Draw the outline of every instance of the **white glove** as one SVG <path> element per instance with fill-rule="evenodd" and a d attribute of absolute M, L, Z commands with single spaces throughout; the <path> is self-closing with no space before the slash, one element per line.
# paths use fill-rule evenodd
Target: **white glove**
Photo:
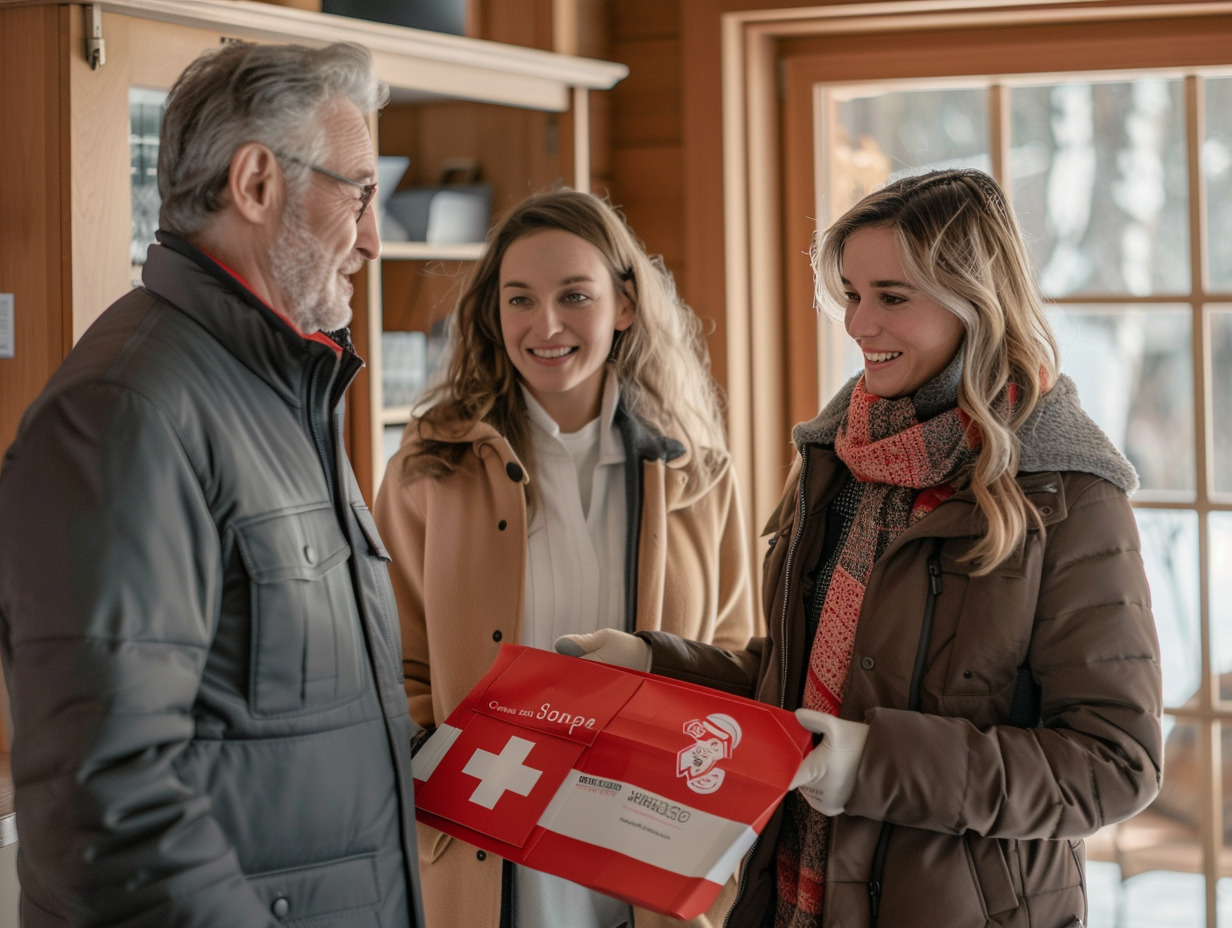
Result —
<path fill-rule="evenodd" d="M 554 641 L 554 648 L 558 653 L 641 671 L 649 672 L 652 662 L 652 650 L 649 644 L 636 636 L 610 628 L 604 628 L 592 633 L 561 636 Z"/>
<path fill-rule="evenodd" d="M 796 710 L 795 715 L 805 729 L 823 736 L 821 742 L 804 758 L 788 789 L 798 788 L 801 794 L 813 808 L 825 815 L 832 816 L 841 813 L 855 788 L 856 775 L 864 749 L 869 727 L 866 723 L 843 720 L 829 714 L 802 708 Z"/>

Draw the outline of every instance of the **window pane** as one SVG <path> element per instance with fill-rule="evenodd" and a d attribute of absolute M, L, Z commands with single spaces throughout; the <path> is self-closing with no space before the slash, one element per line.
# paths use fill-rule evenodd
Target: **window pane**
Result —
<path fill-rule="evenodd" d="M 1213 307 L 1209 314 L 1211 405 L 1209 412 L 1213 437 L 1212 450 L 1213 492 L 1217 494 L 1232 494 L 1232 307 Z"/>
<path fill-rule="evenodd" d="M 1232 702 L 1232 512 L 1214 512 L 1209 515 L 1209 545 L 1211 648 L 1214 674 L 1219 677 L 1221 684 L 1219 690 L 1221 699 Z"/>
<path fill-rule="evenodd" d="M 428 375 L 427 362 L 428 335 L 419 331 L 383 331 L 381 335 L 382 391 L 383 406 L 387 408 L 412 405 L 423 389 Z"/>
<path fill-rule="evenodd" d="M 383 445 L 384 461 L 386 465 L 401 446 L 401 438 L 406 425 L 400 424 L 394 424 L 383 426 Z"/>
<path fill-rule="evenodd" d="M 1232 723 L 1225 723 L 1220 726 L 1221 746 L 1223 820 L 1225 824 L 1218 868 L 1218 873 L 1224 876 L 1217 882 L 1217 925 L 1221 928 L 1232 928 L 1232 877 L 1226 875 L 1232 874 Z M 1225 688 L 1224 695 L 1228 695 Z"/>
<path fill-rule="evenodd" d="M 1197 515 L 1190 510 L 1135 509 L 1141 541 L 1144 564 L 1150 587 L 1152 606 L 1160 644 L 1164 702 L 1168 707 L 1183 704 L 1193 696 L 1200 683 L 1201 654 L 1198 595 L 1199 573 L 1198 568 Z"/>
<path fill-rule="evenodd" d="M 987 90 L 981 87 L 937 90 L 895 91 L 864 96 L 845 95 L 838 100 L 835 137 L 827 143 L 832 167 L 828 185 L 830 217 L 834 219 L 867 193 L 900 176 L 938 168 L 966 166 L 989 170 L 991 164 Z"/>
<path fill-rule="evenodd" d="M 1196 832 L 1191 826 L 1161 813 L 1152 806 L 1131 820 L 1104 828 L 1087 842 L 1088 857 L 1089 927 L 1094 928 L 1204 928 L 1205 922 L 1201 845 Z"/>
<path fill-rule="evenodd" d="M 1201 162 L 1205 178 L 1208 231 L 1208 259 L 1210 288 L 1216 292 L 1232 292 L 1232 212 L 1227 208 L 1232 199 L 1232 78 L 1209 79 L 1204 82 L 1206 135 L 1201 152 Z"/>
<path fill-rule="evenodd" d="M 157 163 L 162 110 L 167 96 L 166 92 L 133 87 L 129 91 L 130 141 L 130 165 L 132 228 L 130 244 L 130 262 L 135 265 L 144 265 L 148 247 L 155 241 L 154 233 L 158 226 L 158 216 L 161 202 L 157 187 Z"/>
<path fill-rule="evenodd" d="M 1127 82 L 1071 83 L 1016 88 L 1011 91 L 1011 196 L 1029 241 L 1044 291 L 1049 295 L 1186 293 L 1189 289 L 1189 224 L 1182 85 L 1180 80 L 1142 79 Z"/>
<path fill-rule="evenodd" d="M 1192 494 L 1196 486 L 1193 423 L 1192 318 L 1189 307 L 1162 306 L 1110 307 L 1104 311 L 1054 307 L 1048 313 L 1059 343 L 1062 372 L 1074 379 L 1084 408 L 1137 468 L 1143 490 Z"/>
<path fill-rule="evenodd" d="M 1202 846 L 1197 824 L 1200 805 L 1197 789 L 1197 726 L 1164 716 L 1166 778 L 1159 798 L 1147 809 L 1128 821 L 1105 827 L 1088 841 L 1088 876 L 1090 895 L 1090 925 L 1108 928 L 1154 928 L 1165 925 L 1171 928 L 1201 928 L 1205 925 L 1203 895 Z"/>

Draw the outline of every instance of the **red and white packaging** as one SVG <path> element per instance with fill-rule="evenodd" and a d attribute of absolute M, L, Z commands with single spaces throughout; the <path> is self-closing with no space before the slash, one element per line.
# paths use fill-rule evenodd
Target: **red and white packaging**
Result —
<path fill-rule="evenodd" d="M 782 799 L 812 740 L 790 712 L 711 689 L 536 649 L 505 644 L 489 672 L 417 753 L 413 765 L 418 820 L 514 862 L 562 877 L 659 913 L 687 919 L 705 912 Z"/>

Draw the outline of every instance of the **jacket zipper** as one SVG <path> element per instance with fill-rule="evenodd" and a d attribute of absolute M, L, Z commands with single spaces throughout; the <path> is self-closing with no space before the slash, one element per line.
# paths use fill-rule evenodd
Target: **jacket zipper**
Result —
<path fill-rule="evenodd" d="M 807 446 L 800 451 L 802 460 L 799 481 L 799 501 L 797 527 L 784 561 L 784 597 L 780 620 L 780 632 L 783 652 L 780 656 L 780 693 L 779 708 L 785 708 L 787 688 L 787 671 L 786 650 L 791 578 L 793 564 L 802 537 L 807 510 L 806 499 L 806 479 L 808 463 L 808 451 Z M 736 895 L 728 912 L 724 919 L 724 928 L 732 928 L 730 919 L 731 913 L 739 904 L 747 888 L 747 875 L 743 872 L 738 882 Z M 748 859 L 754 854 L 762 839 L 760 832 L 747 852 L 744 859 Z"/>
<path fill-rule="evenodd" d="M 780 640 L 782 644 L 782 653 L 780 657 L 780 691 L 779 708 L 785 708 L 787 691 L 788 663 L 786 659 L 786 647 L 788 640 L 788 620 L 790 608 L 792 571 L 795 559 L 803 534 L 807 511 L 806 497 L 808 457 L 808 449 L 806 445 L 801 451 L 802 460 L 799 481 L 799 497 L 797 527 L 784 562 L 784 594 L 780 618 Z"/>
<path fill-rule="evenodd" d="M 922 623 L 920 637 L 914 662 L 908 697 L 907 710 L 918 711 L 923 676 L 926 666 L 936 601 L 941 591 L 940 550 L 944 539 L 936 539 L 933 552 L 926 561 L 929 578 L 929 586 Z M 886 854 L 890 837 L 894 826 L 888 823 L 882 823 L 875 851 L 868 885 L 871 928 L 876 928 L 878 923 Z"/>
<path fill-rule="evenodd" d="M 338 366 L 338 359 L 321 357 L 309 370 L 307 418 L 310 434 L 323 468 L 331 502 L 338 507 L 337 468 L 332 451 L 332 438 L 330 426 L 332 411 L 329 407 L 330 383 Z"/>

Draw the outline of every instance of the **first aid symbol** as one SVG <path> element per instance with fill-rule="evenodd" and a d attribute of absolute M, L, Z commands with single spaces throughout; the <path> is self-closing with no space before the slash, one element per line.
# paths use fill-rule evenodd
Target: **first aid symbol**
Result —
<path fill-rule="evenodd" d="M 476 750 L 463 769 L 463 773 L 479 779 L 480 783 L 471 796 L 470 801 L 488 809 L 493 809 L 507 790 L 525 797 L 529 794 L 543 772 L 523 764 L 534 746 L 534 742 L 512 735 L 499 755 L 480 749 Z"/>

